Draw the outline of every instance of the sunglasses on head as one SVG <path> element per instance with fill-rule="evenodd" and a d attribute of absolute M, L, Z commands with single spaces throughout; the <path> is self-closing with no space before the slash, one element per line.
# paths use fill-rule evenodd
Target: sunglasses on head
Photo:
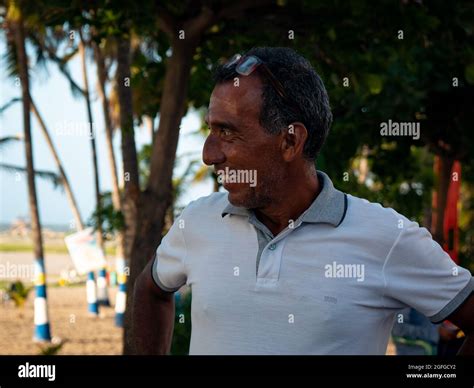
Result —
<path fill-rule="evenodd" d="M 238 74 L 242 75 L 247 76 L 253 73 L 257 68 L 261 69 L 266 77 L 271 83 L 274 88 L 280 97 L 284 99 L 293 111 L 300 117 L 300 110 L 296 106 L 287 96 L 284 91 L 283 85 L 281 83 L 275 76 L 264 62 L 258 57 L 254 55 L 248 55 L 242 56 L 239 54 L 235 54 L 224 66 L 224 68 L 229 68 L 235 65 L 235 70 Z"/>

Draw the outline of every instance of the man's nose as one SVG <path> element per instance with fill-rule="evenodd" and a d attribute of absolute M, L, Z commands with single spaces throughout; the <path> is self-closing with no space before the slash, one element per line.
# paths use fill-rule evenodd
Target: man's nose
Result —
<path fill-rule="evenodd" d="M 203 150 L 202 158 L 204 163 L 209 166 L 220 164 L 225 162 L 225 156 L 220 147 L 220 141 L 214 136 L 210 134 L 207 138 L 204 145 Z"/>

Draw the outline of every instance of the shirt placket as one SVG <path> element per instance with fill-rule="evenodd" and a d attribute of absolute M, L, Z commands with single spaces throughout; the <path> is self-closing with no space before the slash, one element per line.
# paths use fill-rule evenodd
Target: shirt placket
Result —
<path fill-rule="evenodd" d="M 301 224 L 300 220 L 297 221 L 292 228 L 288 227 L 275 237 L 264 230 L 267 228 L 254 218 L 251 220 L 252 224 L 268 237 L 270 237 L 270 241 L 266 244 L 261 253 L 257 269 L 257 285 L 269 285 L 274 284 L 278 281 L 280 274 L 281 263 L 284 247 L 286 243 L 286 237 L 293 231 L 298 228 Z"/>

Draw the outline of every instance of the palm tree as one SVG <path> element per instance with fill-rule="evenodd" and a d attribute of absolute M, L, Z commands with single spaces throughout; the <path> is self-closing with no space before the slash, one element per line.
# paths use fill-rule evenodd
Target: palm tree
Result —
<path fill-rule="evenodd" d="M 90 98 L 88 77 L 86 61 L 86 47 L 81 26 L 78 30 L 80 36 L 79 47 L 79 51 L 81 59 L 82 70 L 84 87 L 83 92 L 86 104 L 88 119 L 90 130 L 90 136 L 93 162 L 94 180 L 96 201 L 97 213 L 97 241 L 102 250 L 104 249 L 104 245 L 101 219 L 101 201 L 99 177 L 96 145 L 94 124 L 93 119 Z"/>
<path fill-rule="evenodd" d="M 16 2 L 10 1 L 8 4 L 8 12 L 6 20 L 7 27 L 11 32 L 14 38 L 14 43 L 16 47 L 17 71 L 21 82 L 23 114 L 24 138 L 28 188 L 28 196 L 30 211 L 34 251 L 36 262 L 36 277 L 35 282 L 36 286 L 35 311 L 35 339 L 42 341 L 51 341 L 51 336 L 47 308 L 46 289 L 43 242 L 41 231 L 41 224 L 39 214 L 34 171 L 33 150 L 31 134 L 30 109 L 30 93 L 28 67 L 28 60 L 25 45 L 25 34 L 23 14 Z"/>
<path fill-rule="evenodd" d="M 115 212 L 122 212 L 122 201 L 119 184 L 115 155 L 113 145 L 113 128 L 109 108 L 109 101 L 106 92 L 106 84 L 108 76 L 103 53 L 100 45 L 96 42 L 92 42 L 97 69 L 98 83 L 98 89 L 102 104 L 105 126 L 107 152 L 112 178 L 112 202 Z M 122 230 L 116 231 L 116 269 L 118 273 L 119 285 L 119 291 L 116 296 L 116 326 L 123 326 L 123 313 L 120 301 L 126 295 L 122 293 L 125 283 L 124 268 L 125 258 L 125 238 Z"/>
<path fill-rule="evenodd" d="M 31 100 L 31 108 L 39 123 L 51 152 L 58 168 L 61 182 L 64 187 L 69 204 L 73 213 L 76 227 L 77 230 L 81 231 L 85 228 L 80 215 L 79 209 L 64 169 L 61 162 L 58 154 L 53 143 L 48 130 L 41 116 L 32 99 Z M 90 300 L 88 304 L 89 312 L 95 315 L 98 313 L 98 305 L 96 297 L 94 297 L 95 302 Z M 88 277 L 93 278 L 93 274 Z"/>
<path fill-rule="evenodd" d="M 35 29 L 28 30 L 28 37 L 30 37 L 39 57 L 44 60 L 44 52 L 54 62 L 58 65 L 61 72 L 68 80 L 74 95 L 80 95 L 85 96 L 85 91 L 78 86 L 70 75 L 66 66 L 68 62 L 75 54 L 78 50 L 74 50 L 62 58 L 58 57 L 56 53 L 56 47 L 67 34 L 56 34 L 53 42 L 48 35 L 35 20 Z M 59 172 L 59 176 L 53 173 L 46 171 L 35 171 L 36 175 L 44 178 L 48 178 L 52 180 L 55 186 L 60 184 L 65 189 L 67 198 L 72 211 L 77 231 L 84 230 L 84 225 L 70 184 L 60 159 L 45 123 L 30 95 L 30 108 L 37 119 L 57 167 Z M 2 165 L 2 167 L 10 171 L 21 172 L 23 168 L 9 165 Z M 10 105 L 20 99 L 13 99 L 1 108 L 0 111 L 7 109 Z M 103 248 L 102 243 L 102 231 L 99 229 L 98 238 L 99 247 Z M 94 303 L 89 305 L 89 310 L 95 313 L 98 304 Z M 90 108 L 90 103 L 86 98 L 88 108 Z M 92 140 L 95 146 L 94 138 L 92 136 Z M 95 147 L 93 147 L 94 155 L 95 157 Z M 95 172 L 97 166 L 94 162 Z"/>
<path fill-rule="evenodd" d="M 61 181 L 66 193 L 67 199 L 71 208 L 77 229 L 82 230 L 84 229 L 84 227 L 76 200 L 61 161 L 58 154 L 45 123 L 36 106 L 32 98 L 31 101 L 31 110 L 36 117 L 47 143 L 51 153 L 55 161 L 59 174 Z"/>
<path fill-rule="evenodd" d="M 112 178 L 112 201 L 114 206 L 114 210 L 121 211 L 121 198 L 115 155 L 113 144 L 113 128 L 109 108 L 109 103 L 106 92 L 106 85 L 108 76 L 104 57 L 101 49 L 99 45 L 95 43 L 92 43 L 94 51 L 94 55 L 97 67 L 98 85 L 98 89 L 101 100 L 104 117 L 107 149 Z M 117 247 L 117 249 L 123 249 L 121 242 Z"/>
<path fill-rule="evenodd" d="M 60 72 L 65 76 L 69 83 L 74 96 L 80 96 L 85 98 L 90 134 L 93 162 L 94 182 L 96 201 L 96 224 L 97 232 L 96 236 L 98 245 L 104 252 L 104 244 L 101 217 L 101 200 L 99 180 L 95 134 L 89 91 L 88 77 L 86 63 L 86 47 L 81 27 L 78 28 L 79 36 L 79 44 L 77 49 L 71 50 L 64 57 L 59 57 L 57 53 L 60 45 L 65 39 L 70 37 L 69 33 L 75 30 L 68 31 L 61 26 L 61 28 L 55 29 L 52 35 L 40 28 L 36 31 L 32 32 L 32 38 L 40 58 L 44 58 L 45 54 L 51 60 L 58 65 Z M 68 70 L 67 65 L 70 59 L 72 59 L 78 51 L 80 55 L 83 75 L 84 88 L 81 88 L 74 80 Z M 74 203 L 72 192 L 66 188 L 67 195 L 73 212 L 78 230 L 83 230 L 84 226 L 79 215 L 77 208 Z M 97 303 L 89 303 L 89 309 L 94 315 L 97 314 Z M 36 108 L 34 112 L 38 119 L 43 130 L 45 128 L 44 123 Z M 94 273 L 88 273 L 90 279 L 94 279 Z M 47 138 L 48 138 L 47 131 L 44 131 Z M 51 142 L 47 139 L 48 145 Z"/>
<path fill-rule="evenodd" d="M 89 85 L 86 60 L 86 43 L 82 31 L 82 26 L 79 26 L 78 30 L 80 39 L 79 40 L 79 50 L 81 61 L 84 87 L 83 94 L 85 99 L 90 130 L 90 135 L 92 154 L 93 163 L 94 181 L 96 201 L 96 213 L 97 243 L 104 253 L 105 255 L 102 222 L 102 203 L 100 189 L 97 152 L 95 136 L 95 131 L 90 100 Z M 107 295 L 102 295 L 102 303 L 108 305 L 109 303 Z M 94 273 L 90 272 L 88 276 L 91 281 L 94 281 Z M 105 268 L 102 268 L 100 272 L 101 276 L 105 277 Z M 97 308 L 93 307 L 90 311 L 94 313 L 97 313 Z"/>

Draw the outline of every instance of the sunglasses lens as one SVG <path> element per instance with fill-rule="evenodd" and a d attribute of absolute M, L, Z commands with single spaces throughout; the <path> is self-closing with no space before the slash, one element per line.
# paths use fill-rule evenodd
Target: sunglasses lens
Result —
<path fill-rule="evenodd" d="M 261 62 L 257 57 L 253 56 L 248 56 L 250 57 L 246 57 L 237 67 L 236 70 L 239 74 L 247 76 L 248 75 L 252 73 Z"/>

